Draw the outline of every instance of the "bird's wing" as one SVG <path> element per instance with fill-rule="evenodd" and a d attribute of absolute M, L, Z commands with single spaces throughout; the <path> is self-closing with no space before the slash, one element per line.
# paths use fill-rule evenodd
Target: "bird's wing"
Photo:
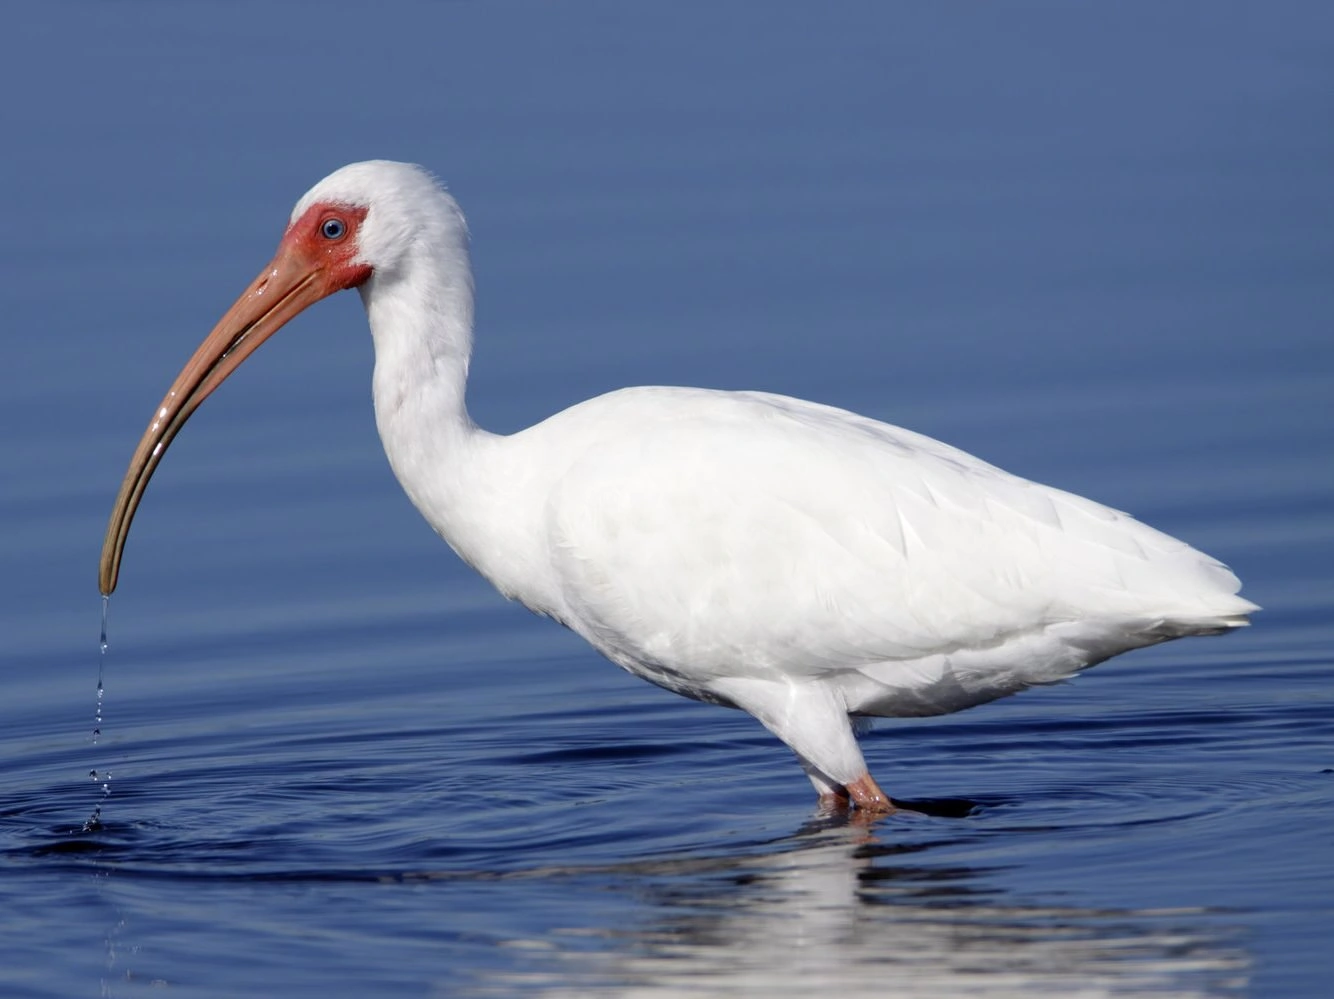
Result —
<path fill-rule="evenodd" d="M 765 394 L 641 389 L 596 400 L 601 410 L 583 414 L 603 426 L 598 442 L 574 460 L 551 495 L 545 522 L 568 621 L 612 656 L 720 677 L 745 672 L 816 676 L 879 662 L 910 660 L 1001 643 L 1057 623 L 1099 617 L 1124 620 L 1240 614 L 1252 606 L 1234 595 L 1239 583 L 1226 567 L 1132 518 L 1079 497 L 1021 479 L 930 438 L 825 406 Z"/>

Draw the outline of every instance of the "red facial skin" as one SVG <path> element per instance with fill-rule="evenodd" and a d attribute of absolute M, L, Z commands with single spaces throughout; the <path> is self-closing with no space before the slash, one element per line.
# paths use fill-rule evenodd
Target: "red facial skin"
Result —
<path fill-rule="evenodd" d="M 323 202 L 314 204 L 286 228 L 275 257 L 291 256 L 320 271 L 325 295 L 358 286 L 371 276 L 372 268 L 369 264 L 352 262 L 358 250 L 358 236 L 368 212 L 366 207 Z M 332 238 L 325 234 L 325 225 L 331 221 L 342 223 L 342 235 Z"/>

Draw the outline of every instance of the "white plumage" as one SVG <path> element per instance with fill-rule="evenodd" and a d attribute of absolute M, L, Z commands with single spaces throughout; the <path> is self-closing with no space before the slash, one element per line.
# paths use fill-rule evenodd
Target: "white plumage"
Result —
<path fill-rule="evenodd" d="M 375 345 L 374 401 L 378 427 L 393 469 L 417 508 L 443 538 L 506 595 L 569 626 L 617 665 L 680 694 L 749 711 L 795 751 L 822 797 L 852 796 L 862 808 L 886 808 L 857 747 L 849 716 L 910 716 L 951 712 L 1063 678 L 1120 652 L 1177 637 L 1242 626 L 1255 605 L 1237 596 L 1238 580 L 1224 565 L 1121 513 L 1068 493 L 1026 481 L 930 438 L 830 407 L 771 394 L 660 387 L 626 389 L 589 400 L 511 437 L 491 435 L 470 422 L 463 402 L 473 320 L 466 226 L 455 202 L 422 169 L 375 161 L 344 167 L 317 185 L 297 204 L 285 243 L 305 240 L 304 221 L 351 207 L 365 210 L 343 265 L 356 270 Z"/>

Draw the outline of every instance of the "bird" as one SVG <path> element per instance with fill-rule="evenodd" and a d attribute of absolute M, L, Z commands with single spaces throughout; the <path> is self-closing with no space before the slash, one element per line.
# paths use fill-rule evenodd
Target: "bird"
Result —
<path fill-rule="evenodd" d="M 128 531 L 146 486 L 173 439 L 197 407 L 270 336 L 305 308 L 341 290 L 358 290 L 373 334 L 373 412 L 388 461 L 406 494 L 435 532 L 504 596 L 569 628 L 618 667 L 685 697 L 747 712 L 793 751 L 823 807 L 879 815 L 897 808 L 869 772 L 856 735 L 866 719 L 942 715 L 1061 680 L 1126 651 L 1186 636 L 1223 633 L 1247 624 L 1257 605 L 1239 596 L 1240 581 L 1224 564 L 1118 510 L 1014 475 L 928 436 L 830 406 L 765 392 L 660 386 L 624 388 L 589 399 L 509 436 L 490 433 L 471 421 L 464 398 L 473 339 L 474 293 L 467 224 L 458 204 L 430 172 L 416 165 L 380 160 L 344 165 L 316 184 L 294 206 L 274 257 L 190 357 L 154 414 L 132 457 L 110 518 L 99 569 L 99 590 L 108 597 L 116 587 Z"/>

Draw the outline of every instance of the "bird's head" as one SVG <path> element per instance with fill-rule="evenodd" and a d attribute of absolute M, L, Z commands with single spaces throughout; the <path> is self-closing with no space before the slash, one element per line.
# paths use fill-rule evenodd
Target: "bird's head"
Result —
<path fill-rule="evenodd" d="M 192 413 L 257 347 L 303 310 L 337 291 L 358 287 L 366 296 L 373 285 L 409 278 L 412 264 L 425 256 L 413 250 L 426 244 L 437 257 L 459 250 L 466 260 L 466 227 L 455 203 L 422 167 L 386 161 L 370 161 L 343 167 L 319 182 L 298 202 L 273 258 L 230 308 L 189 359 L 158 407 L 134 454 L 113 509 L 99 569 L 99 586 L 104 596 L 114 590 L 128 530 L 141 497 L 164 452 Z"/>
<path fill-rule="evenodd" d="M 399 276 L 414 257 L 413 248 L 428 244 L 436 256 L 455 248 L 466 249 L 466 225 L 456 204 L 427 171 L 417 165 L 379 160 L 349 164 L 320 181 L 297 202 L 275 259 L 289 258 L 301 269 L 318 274 L 316 282 L 326 295 L 338 290 L 363 286 L 369 279 L 391 280 Z"/>

